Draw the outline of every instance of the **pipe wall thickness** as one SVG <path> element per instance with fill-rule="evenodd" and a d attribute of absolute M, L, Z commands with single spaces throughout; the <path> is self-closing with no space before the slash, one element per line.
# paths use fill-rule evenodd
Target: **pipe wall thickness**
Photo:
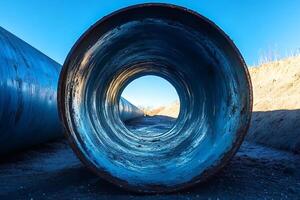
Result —
<path fill-rule="evenodd" d="M 166 4 L 140 4 L 114 12 L 100 20 L 84 33 L 71 50 L 65 62 L 60 76 L 58 100 L 60 113 L 73 149 L 81 160 L 98 175 L 124 188 L 140 192 L 169 192 L 185 188 L 205 180 L 223 167 L 235 153 L 241 144 L 249 126 L 252 108 L 252 90 L 250 78 L 246 65 L 238 50 L 228 36 L 212 22 L 199 14 L 185 8 Z M 156 75 L 166 79 L 176 88 L 180 101 L 180 113 L 173 127 L 169 131 L 162 133 L 153 132 L 142 134 L 136 134 L 126 129 L 120 119 L 117 106 L 122 92 L 129 82 L 144 75 Z"/>

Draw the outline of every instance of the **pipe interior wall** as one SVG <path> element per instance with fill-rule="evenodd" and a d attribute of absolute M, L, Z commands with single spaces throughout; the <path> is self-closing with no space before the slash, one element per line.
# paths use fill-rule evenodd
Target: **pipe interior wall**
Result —
<path fill-rule="evenodd" d="M 60 79 L 58 95 L 60 115 L 67 130 L 68 136 L 72 142 L 72 147 L 79 157 L 90 169 L 103 178 L 124 188 L 140 192 L 169 192 L 188 187 L 204 180 L 222 168 L 234 154 L 241 144 L 249 126 L 252 108 L 252 91 L 250 78 L 244 60 L 235 46 L 228 36 L 214 24 L 202 16 L 192 11 L 177 6 L 162 4 L 142 4 L 120 10 L 109 15 L 99 21 L 88 30 L 84 34 L 75 44 L 64 63 Z M 180 101 L 180 111 L 177 121 L 172 129 L 164 133 L 135 134 L 127 130 L 121 121 L 117 106 L 123 89 L 131 81 L 143 75 L 156 75 L 165 78 L 176 88 Z"/>

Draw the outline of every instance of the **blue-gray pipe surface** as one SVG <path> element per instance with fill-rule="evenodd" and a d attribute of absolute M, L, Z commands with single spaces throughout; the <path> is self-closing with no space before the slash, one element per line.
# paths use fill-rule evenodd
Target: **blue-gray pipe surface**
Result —
<path fill-rule="evenodd" d="M 17 37 L 0 27 L 0 154 L 5 154 L 53 139 L 62 136 L 62 132 L 57 111 L 57 86 L 58 78 L 61 67 L 59 64 Z"/>
<path fill-rule="evenodd" d="M 60 114 L 66 128 L 72 147 L 82 161 L 91 169 L 101 177 L 124 188 L 140 192 L 169 192 L 185 188 L 205 180 L 223 167 L 235 153 L 242 142 L 249 125 L 252 106 L 252 92 L 250 78 L 244 60 L 235 46 L 226 34 L 206 18 L 188 9 L 166 4 L 140 4 L 117 11 L 101 19 L 83 34 L 73 47 L 64 64 L 60 76 L 58 96 Z M 145 75 L 156 75 L 166 79 L 176 88 L 180 101 L 180 113 L 173 127 L 165 132 L 146 132 L 142 134 L 136 134 L 126 129 L 121 121 L 116 107 L 123 90 L 130 81 Z"/>
<path fill-rule="evenodd" d="M 57 87 L 59 74 L 61 69 L 61 65 L 4 29 L 0 27 L 0 155 L 6 154 L 38 144 L 61 137 L 63 137 L 63 130 L 58 116 L 57 107 Z M 122 100 L 122 106 L 120 106 L 120 113 L 126 120 L 142 115 L 141 111 L 125 100 Z M 125 110 L 122 109 L 124 106 Z"/>
<path fill-rule="evenodd" d="M 140 117 L 144 115 L 143 111 L 139 109 L 139 108 L 132 104 L 130 102 L 123 98 L 121 98 L 119 104 L 119 109 L 120 119 L 121 117 L 122 121 L 126 121 L 132 119 Z"/>

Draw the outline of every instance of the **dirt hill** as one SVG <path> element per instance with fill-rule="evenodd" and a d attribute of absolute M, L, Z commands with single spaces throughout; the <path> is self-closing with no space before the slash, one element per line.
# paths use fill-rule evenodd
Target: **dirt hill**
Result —
<path fill-rule="evenodd" d="M 250 68 L 250 72 L 253 88 L 253 95 L 254 102 L 252 122 L 247 137 L 248 140 L 278 148 L 300 152 L 300 56 L 297 56 L 273 62 Z"/>
<path fill-rule="evenodd" d="M 177 117 L 179 113 L 180 108 L 180 104 L 179 101 L 176 101 L 171 104 L 165 107 L 156 114 L 158 115 L 162 115 L 171 117 L 176 118 L 177 118 Z"/>
<path fill-rule="evenodd" d="M 149 107 L 145 108 L 141 107 L 140 108 L 144 113 L 145 114 L 149 116 L 153 116 L 158 114 L 156 113 L 158 113 L 165 108 L 164 106 L 160 106 L 160 107 L 151 108 Z"/>
<path fill-rule="evenodd" d="M 179 101 L 176 101 L 170 104 L 171 105 L 157 107 L 155 108 L 141 108 L 146 115 L 151 116 L 159 115 L 168 116 L 173 118 L 177 118 L 177 117 L 179 113 L 180 105 Z"/>

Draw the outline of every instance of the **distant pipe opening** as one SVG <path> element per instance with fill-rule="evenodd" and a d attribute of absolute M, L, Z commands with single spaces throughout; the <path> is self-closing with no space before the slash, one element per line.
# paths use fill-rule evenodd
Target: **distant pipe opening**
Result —
<path fill-rule="evenodd" d="M 124 88 L 121 92 L 121 97 L 119 103 L 120 108 L 124 108 L 123 103 L 123 99 L 127 99 L 144 112 L 142 117 L 135 118 L 128 120 L 122 120 L 124 127 L 135 134 L 137 134 L 142 137 L 143 136 L 151 137 L 157 134 L 161 134 L 169 131 L 173 128 L 176 123 L 179 114 L 180 108 L 180 102 L 178 94 L 176 90 L 172 84 L 164 78 L 154 75 L 144 75 L 136 78 L 130 82 L 126 84 Z M 121 119 L 124 118 L 123 114 L 124 113 L 120 112 Z"/>
<path fill-rule="evenodd" d="M 252 108 L 252 93 L 251 84 L 247 68 L 242 57 L 230 39 L 214 24 L 202 16 L 187 9 L 171 5 L 161 4 L 142 4 L 120 10 L 100 20 L 83 35 L 71 50 L 64 64 L 60 78 L 58 99 L 60 114 L 67 131 L 72 147 L 81 160 L 91 169 L 101 177 L 124 188 L 140 192 L 168 192 L 182 189 L 203 181 L 223 167 L 238 149 L 248 129 Z M 180 113 L 174 128 L 162 134 L 155 134 L 150 137 L 142 137 L 129 131 L 119 125 L 122 123 L 118 110 L 121 92 L 128 82 L 144 75 L 150 74 L 162 77 L 171 83 L 177 90 L 180 98 Z"/>

